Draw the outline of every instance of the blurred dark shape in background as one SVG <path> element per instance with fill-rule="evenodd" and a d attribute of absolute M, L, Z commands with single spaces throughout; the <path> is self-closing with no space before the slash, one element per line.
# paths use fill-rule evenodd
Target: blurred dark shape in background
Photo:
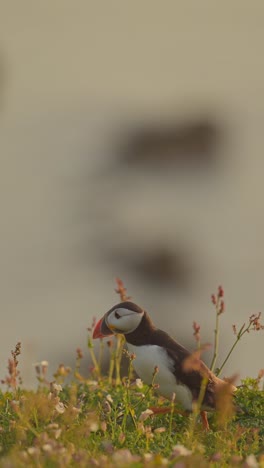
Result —
<path fill-rule="evenodd" d="M 98 172 L 91 174 L 88 158 L 87 168 L 83 167 L 79 187 L 83 196 L 78 202 L 75 212 L 80 214 L 79 220 L 83 223 L 84 217 L 89 225 L 89 230 L 93 232 L 93 254 L 95 261 L 102 262 L 110 273 L 114 271 L 146 286 L 151 290 L 154 288 L 165 294 L 169 290 L 176 291 L 183 295 L 190 294 L 197 280 L 197 258 L 193 251 L 193 241 L 182 241 L 181 222 L 176 219 L 184 211 L 184 207 L 189 198 L 189 193 L 198 194 L 208 178 L 208 171 L 215 174 L 219 167 L 218 161 L 224 155 L 219 149 L 226 136 L 216 114 L 211 113 L 211 117 L 201 109 L 197 108 L 187 118 L 182 112 L 177 116 L 163 115 L 156 124 L 151 117 L 138 116 L 136 127 L 133 131 L 132 117 L 126 116 L 126 123 L 116 139 L 113 129 L 113 139 L 109 148 L 110 159 Z M 89 269 L 91 258 L 91 237 L 82 238 L 74 254 L 78 263 Z M 91 185 L 95 184 L 100 194 L 92 204 L 90 196 Z M 197 170 L 205 176 L 193 183 Z M 181 178 L 181 168 L 186 172 L 186 180 Z M 189 187 L 187 193 L 185 187 Z"/>
<path fill-rule="evenodd" d="M 180 247 L 175 252 L 175 246 L 165 245 L 160 244 L 140 252 L 140 246 L 136 246 L 135 252 L 132 256 L 130 252 L 119 252 L 116 258 L 122 259 L 128 271 L 129 271 L 145 284 L 146 281 L 154 287 L 158 286 L 159 288 L 172 286 L 176 289 L 186 290 L 191 286 L 191 282 L 193 271 L 185 250 Z"/>
<path fill-rule="evenodd" d="M 167 124 L 144 124 L 140 127 L 131 131 L 123 145 L 119 158 L 123 163 L 130 164 L 146 164 L 151 165 L 151 169 L 155 166 L 159 167 L 165 164 L 171 164 L 190 167 L 211 165 L 216 162 L 216 151 L 220 138 L 220 127 L 215 123 L 213 118 L 201 118 L 193 119 L 187 122 L 175 123 L 171 122 Z"/>
<path fill-rule="evenodd" d="M 177 175 L 178 170 L 187 169 L 186 187 L 193 182 L 192 174 L 196 174 L 196 168 L 207 175 L 208 170 L 216 172 L 219 166 L 218 161 L 223 155 L 219 150 L 225 135 L 216 117 L 205 117 L 202 109 L 197 109 L 188 119 L 182 115 L 174 119 L 164 116 L 155 125 L 152 119 L 138 117 L 137 129 L 133 131 L 131 121 L 123 128 L 123 132 L 114 141 L 110 152 L 113 156 L 102 170 L 92 175 L 92 179 L 100 188 L 100 196 L 96 200 L 94 212 L 91 208 L 89 189 L 91 175 L 89 167 L 81 174 L 85 182 L 82 189 L 85 209 L 81 211 L 81 216 L 95 220 L 94 246 L 93 253 L 99 262 L 105 262 L 108 270 L 128 275 L 136 281 L 141 281 L 150 288 L 158 288 L 162 291 L 172 288 L 184 294 L 188 294 L 196 280 L 196 259 L 193 253 L 193 243 L 182 242 L 176 216 L 181 212 L 186 202 L 182 197 L 182 189 L 177 190 L 180 181 Z M 78 250 L 78 261 L 89 268 L 90 239 L 82 239 Z M 189 190 L 199 192 L 201 186 L 207 181 L 203 178 Z M 133 207 L 133 212 L 128 223 L 124 212 L 130 212 L 129 207 Z M 159 210 L 163 210 L 165 230 L 160 228 L 163 214 Z M 158 208 L 157 199 L 165 201 Z M 170 219 L 170 211 L 175 221 Z M 153 215 L 156 207 L 157 217 Z M 110 208 L 113 201 L 114 209 Z M 80 210 L 80 204 L 75 210 Z M 167 229 L 170 235 L 166 234 Z"/>

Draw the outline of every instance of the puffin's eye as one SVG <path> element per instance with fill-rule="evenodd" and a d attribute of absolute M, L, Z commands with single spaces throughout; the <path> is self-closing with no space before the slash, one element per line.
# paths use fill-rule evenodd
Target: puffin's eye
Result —
<path fill-rule="evenodd" d="M 118 319 L 122 316 L 116 311 L 115 312 L 115 318 Z"/>

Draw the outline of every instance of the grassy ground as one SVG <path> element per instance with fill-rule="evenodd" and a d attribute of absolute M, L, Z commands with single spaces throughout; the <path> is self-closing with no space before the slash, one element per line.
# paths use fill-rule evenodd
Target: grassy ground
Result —
<path fill-rule="evenodd" d="M 186 417 L 174 412 L 174 402 L 167 402 L 154 395 L 153 389 L 144 386 L 140 380 L 124 380 L 122 385 L 114 386 L 109 384 L 108 379 L 103 378 L 99 380 L 85 380 L 73 379 L 70 384 L 63 386 L 54 382 L 49 388 L 42 384 L 37 391 L 18 390 L 11 392 L 0 393 L 0 430 L 1 458 L 0 465 L 5 467 L 34 466 L 60 467 L 69 466 L 122 466 L 127 464 L 134 467 L 147 466 L 228 466 L 233 465 L 256 466 L 256 458 L 264 467 L 264 391 L 259 389 L 259 379 L 248 379 L 238 391 L 236 402 L 245 411 L 229 419 L 223 418 L 221 412 L 210 415 L 210 432 L 204 431 L 198 418 L 195 422 L 192 416 Z M 152 415 L 150 407 L 166 406 L 170 409 L 168 415 Z M 247 458 L 249 465 L 243 464 Z"/>
<path fill-rule="evenodd" d="M 155 377 L 157 370 L 153 372 L 153 382 L 151 386 L 145 386 L 142 381 L 134 376 L 132 368 L 133 358 L 124 350 L 122 337 L 118 337 L 116 342 L 101 343 L 98 357 L 94 352 L 92 340 L 88 337 L 88 346 L 93 362 L 93 368 L 88 379 L 80 374 L 80 366 L 83 356 L 81 349 L 77 350 L 75 369 L 71 370 L 64 365 L 60 365 L 52 380 L 48 380 L 48 363 L 44 361 L 36 365 L 36 373 L 39 383 L 37 391 L 30 391 L 23 389 L 20 383 L 19 364 L 20 345 L 18 344 L 8 363 L 8 376 L 1 382 L 8 389 L 0 392 L 0 467 L 37 467 L 96 466 L 105 467 L 120 466 L 141 467 L 145 466 L 192 467 L 223 467 L 227 466 L 264 467 L 264 389 L 262 383 L 263 371 L 255 378 L 246 379 L 238 389 L 235 398 L 235 405 L 240 408 L 239 412 L 235 411 L 231 401 L 226 399 L 226 394 L 220 397 L 217 411 L 209 416 L 210 430 L 206 432 L 202 427 L 198 412 L 188 416 L 177 413 L 178 408 L 176 402 L 164 400 L 156 394 Z M 105 353 L 110 354 L 108 376 L 101 376 L 101 362 Z M 168 414 L 153 414 L 151 407 L 168 408 Z M 121 357 L 127 364 L 127 370 L 123 378 L 120 374 Z"/>

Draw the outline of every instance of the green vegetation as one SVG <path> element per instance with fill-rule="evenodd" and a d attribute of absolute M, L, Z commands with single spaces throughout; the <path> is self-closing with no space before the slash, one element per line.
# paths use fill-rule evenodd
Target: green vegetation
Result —
<path fill-rule="evenodd" d="M 78 348 L 76 355 L 76 365 L 73 371 L 61 363 L 50 382 L 48 378 L 48 363 L 44 361 L 36 365 L 36 375 L 40 385 L 36 391 L 29 391 L 22 388 L 18 361 L 21 350 L 19 343 L 8 362 L 8 375 L 1 383 L 8 388 L 0 393 L 0 467 L 79 467 L 96 466 L 102 467 L 125 466 L 138 468 L 148 466 L 189 467 L 264 466 L 264 390 L 262 382 L 264 370 L 260 371 L 257 377 L 244 380 L 236 393 L 233 404 L 220 394 L 217 411 L 209 415 L 210 431 L 204 431 L 199 416 L 199 408 L 190 416 L 183 415 L 174 398 L 170 402 L 156 395 L 155 377 L 159 369 L 153 369 L 153 381 L 151 386 L 145 386 L 142 381 L 134 376 L 132 367 L 134 357 L 124 350 L 122 336 L 115 341 L 101 342 L 98 353 L 94 351 L 91 335 L 94 323 L 88 331 L 88 349 L 94 366 L 88 378 L 83 376 L 79 370 L 84 353 Z M 219 315 L 224 312 L 223 299 L 223 290 L 219 288 L 217 295 L 212 298 L 217 314 L 214 352 L 212 366 L 216 365 L 219 337 Z M 260 314 L 249 317 L 249 324 L 237 333 L 234 326 L 235 344 L 243 335 L 243 330 L 261 330 Z M 197 344 L 196 357 L 203 349 L 200 340 L 200 326 L 194 323 L 194 334 Z M 109 354 L 108 376 L 102 376 L 101 367 L 104 354 Z M 119 281 L 117 290 L 122 299 L 126 298 L 123 284 Z M 121 358 L 127 365 L 123 378 L 121 371 Z M 158 408 L 167 410 L 167 414 L 160 414 Z M 234 405 L 240 410 L 234 411 Z M 218 373 L 223 366 L 219 366 Z"/>

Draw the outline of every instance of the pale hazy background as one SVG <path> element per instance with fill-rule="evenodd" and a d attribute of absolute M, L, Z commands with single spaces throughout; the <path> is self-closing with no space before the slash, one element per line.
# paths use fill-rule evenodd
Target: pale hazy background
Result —
<path fill-rule="evenodd" d="M 47 358 L 53 370 L 60 362 L 71 363 L 77 346 L 86 348 L 86 329 L 93 315 L 99 317 L 119 300 L 113 290 L 115 276 L 121 276 L 134 300 L 147 309 L 158 324 L 187 346 L 194 346 L 192 335 L 193 319 L 202 325 L 202 341 L 213 340 L 214 315 L 209 296 L 220 283 L 225 287 L 227 311 L 222 318 L 223 336 L 221 351 L 223 356 L 233 340 L 232 323 L 242 324 L 251 314 L 264 309 L 264 218 L 263 214 L 264 140 L 264 3 L 260 1 L 210 1 L 170 2 L 136 1 L 132 2 L 48 0 L 44 2 L 14 0 L 0 2 L 0 137 L 1 151 L 0 198 L 1 210 L 0 275 L 1 293 L 0 378 L 4 375 L 9 352 L 20 339 L 23 346 L 22 364 L 25 383 L 34 382 L 32 362 Z M 122 147 L 130 142 L 136 128 L 172 126 L 176 128 L 205 120 L 210 122 L 216 137 L 208 162 L 184 164 L 165 162 L 127 162 Z M 226 375 L 234 372 L 254 376 L 264 364 L 264 336 L 262 332 L 249 334 L 238 347 L 226 369 Z"/>

